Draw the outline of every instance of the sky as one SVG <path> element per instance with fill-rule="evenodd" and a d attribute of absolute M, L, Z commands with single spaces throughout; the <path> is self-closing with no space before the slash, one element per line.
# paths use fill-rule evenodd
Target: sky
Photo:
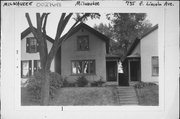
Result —
<path fill-rule="evenodd" d="M 47 36 L 48 35 L 52 38 L 54 39 L 55 37 L 56 32 L 59 19 L 60 19 L 61 14 L 57 15 L 59 14 L 53 12 L 48 16 L 46 30 L 47 32 Z M 101 13 L 101 15 L 100 19 L 88 19 L 85 23 L 90 26 L 93 27 L 94 27 L 95 23 L 97 25 L 101 23 L 107 24 L 111 22 L 110 21 L 106 19 L 106 13 Z M 148 14 L 147 12 L 147 18 L 145 19 L 150 20 L 148 21 L 154 25 L 158 23 L 157 18 L 157 14 L 153 12 L 149 12 Z M 29 27 L 27 21 L 25 17 L 25 13 L 23 13 L 22 15 L 21 13 L 21 18 L 22 18 L 20 22 L 21 24 L 21 29 L 22 31 Z M 75 20 L 71 19 L 68 23 L 63 33 L 64 35 L 67 32 L 70 27 L 74 24 Z M 36 20 L 35 13 L 29 13 L 30 15 L 30 17 L 34 26 L 36 26 Z"/>

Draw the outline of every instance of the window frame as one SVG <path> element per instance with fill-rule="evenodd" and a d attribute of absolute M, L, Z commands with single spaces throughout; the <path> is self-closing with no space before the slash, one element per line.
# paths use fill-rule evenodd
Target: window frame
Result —
<path fill-rule="evenodd" d="M 30 78 L 28 77 L 32 76 L 32 60 L 21 60 L 21 78 Z M 28 62 L 28 75 L 26 76 L 23 75 L 23 62 Z"/>
<path fill-rule="evenodd" d="M 77 36 L 77 51 L 89 51 L 90 47 L 89 49 L 89 36 L 87 35 L 81 35 Z M 87 42 L 88 48 L 86 49 L 80 49 L 80 48 L 79 45 L 80 47 L 79 40 L 81 39 L 78 39 L 82 37 L 87 37 Z"/>
<path fill-rule="evenodd" d="M 26 40 L 26 52 L 29 53 L 35 53 L 39 52 L 39 45 L 37 39 L 34 37 L 27 37 Z M 31 43 L 32 41 L 30 40 L 35 40 L 35 44 L 34 47 L 35 45 L 35 50 L 32 50 L 32 47 L 30 47 L 34 45 L 31 45 Z"/>
<path fill-rule="evenodd" d="M 38 68 L 38 64 L 39 62 L 41 67 L 41 63 L 40 60 L 33 60 L 33 71 L 34 73 L 39 70 Z M 36 62 L 36 63 L 35 64 L 35 62 Z M 35 65 L 36 65 L 36 66 L 35 67 Z M 36 70 L 36 68 L 37 68 L 37 69 Z M 41 69 L 41 68 L 40 67 L 40 69 Z"/>
<path fill-rule="evenodd" d="M 152 56 L 151 59 L 151 73 L 153 77 L 155 77 L 159 76 L 159 57 L 157 56 Z M 155 71 L 153 71 L 156 67 L 158 72 L 157 73 L 157 74 L 152 73 Z M 155 61 L 153 60 L 157 59 L 157 66 L 155 65 L 153 61 Z"/>
<path fill-rule="evenodd" d="M 96 75 L 96 63 L 94 59 L 93 60 L 89 59 L 85 60 L 71 60 L 71 75 Z M 93 71 L 94 69 L 93 73 L 90 73 L 90 68 L 89 69 L 89 73 L 77 73 L 77 67 L 76 69 L 76 73 L 73 73 L 73 69 L 72 64 L 73 66 L 73 62 L 78 62 L 80 61 L 84 62 L 85 61 L 91 61 L 95 64 L 93 64 L 94 66 Z M 90 67 L 92 66 L 88 66 Z"/>

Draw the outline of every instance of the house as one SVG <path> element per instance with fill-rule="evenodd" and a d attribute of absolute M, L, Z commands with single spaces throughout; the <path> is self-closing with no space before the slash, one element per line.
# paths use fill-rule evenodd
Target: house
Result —
<path fill-rule="evenodd" d="M 58 51 L 56 57 L 56 64 L 60 63 L 56 69 L 56 71 L 62 75 L 62 76 L 67 77 L 68 82 L 74 82 L 78 77 L 83 75 L 91 82 L 100 80 L 100 79 L 110 84 L 118 84 L 118 66 L 117 68 L 119 57 L 115 55 L 109 54 L 109 45 L 110 39 L 104 35 L 87 25 L 83 23 L 81 23 L 74 28 L 66 41 L 64 41 L 62 45 Z M 60 59 L 57 57 L 61 55 Z"/>
<path fill-rule="evenodd" d="M 101 80 L 106 82 L 109 84 L 113 84 L 117 85 L 118 83 L 118 66 L 119 56 L 113 55 L 109 53 L 109 45 L 110 39 L 104 35 L 87 25 L 83 23 L 81 23 L 76 26 L 68 36 L 66 40 L 62 43 L 61 47 L 59 48 L 54 61 L 52 64 L 51 71 L 53 71 L 57 72 L 64 77 L 66 77 L 67 81 L 71 82 L 75 82 L 77 78 L 81 76 L 85 76 L 88 81 L 91 82 Z M 34 49 L 30 49 L 34 52 L 29 53 L 27 49 L 29 46 L 27 42 L 29 42 L 28 39 L 32 39 L 35 40 L 31 32 L 27 28 L 22 34 L 21 42 L 22 51 L 21 49 L 22 65 L 22 74 L 23 78 L 24 76 L 33 75 L 33 72 L 38 69 L 39 59 L 39 54 L 33 50 L 36 50 Z M 52 45 L 53 41 L 50 37 L 46 36 L 48 40 L 48 50 Z M 31 41 L 33 45 L 36 44 L 33 48 L 37 45 L 34 41 Z M 61 37 L 66 37 L 67 33 L 65 35 Z M 29 74 L 27 75 L 27 73 L 31 73 Z"/>
<path fill-rule="evenodd" d="M 38 49 L 39 51 L 38 44 L 38 43 L 31 31 L 29 26 L 29 28 L 28 28 L 21 33 L 21 77 L 22 79 L 26 79 L 35 74 L 33 73 L 38 70 L 40 67 L 40 59 Z M 47 43 L 48 51 L 50 51 L 51 46 L 52 48 L 52 44 L 54 41 L 53 39 L 46 35 Z M 53 61 L 50 69 L 52 70 L 50 71 L 55 71 L 54 65 L 54 61 Z"/>
<path fill-rule="evenodd" d="M 159 70 L 159 66 L 158 47 L 158 25 L 153 26 L 150 30 L 141 36 L 141 38 L 137 38 L 135 39 L 133 44 L 130 47 L 125 56 L 121 59 L 123 64 L 124 72 L 126 77 L 129 82 L 139 81 L 148 82 L 153 82 L 158 83 Z"/>

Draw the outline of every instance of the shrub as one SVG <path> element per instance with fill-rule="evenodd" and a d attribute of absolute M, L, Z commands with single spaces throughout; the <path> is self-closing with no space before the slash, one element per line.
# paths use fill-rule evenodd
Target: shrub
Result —
<path fill-rule="evenodd" d="M 79 87 L 83 87 L 87 85 L 88 83 L 88 82 L 85 76 L 82 76 L 78 77 L 78 79 L 76 81 L 77 86 Z"/>
<path fill-rule="evenodd" d="M 140 82 L 134 85 L 135 88 L 143 88 L 149 86 L 157 85 L 157 84 L 149 82 Z"/>
<path fill-rule="evenodd" d="M 99 86 L 100 87 L 105 83 L 102 79 L 104 78 L 101 76 L 100 75 L 100 79 L 97 81 L 92 82 L 91 85 L 93 87 Z"/>
<path fill-rule="evenodd" d="M 67 77 L 66 77 L 64 78 L 63 79 L 62 86 L 65 87 L 75 87 L 75 83 L 71 83 L 67 81 Z"/>
<path fill-rule="evenodd" d="M 40 101 L 41 97 L 41 79 L 38 75 L 35 79 L 35 76 L 31 77 L 30 77 L 28 81 L 27 88 L 27 90 L 29 94 L 31 96 L 30 100 L 31 98 L 31 101 Z"/>
<path fill-rule="evenodd" d="M 43 80 L 44 80 L 43 77 L 44 77 L 42 72 L 41 70 L 39 71 L 34 73 L 34 76 L 29 79 L 28 81 L 27 88 L 32 101 L 40 101 L 41 97 L 42 79 Z M 49 72 L 50 80 L 49 78 L 50 83 L 49 90 L 50 98 L 54 98 L 55 94 L 56 94 L 56 90 L 60 88 L 62 85 L 62 77 L 57 73 L 53 72 Z"/>
<path fill-rule="evenodd" d="M 61 86 L 62 88 L 63 83 L 62 79 L 64 78 L 60 77 L 62 76 L 55 72 L 50 72 L 49 76 L 50 74 L 50 97 L 53 98 L 54 98 L 54 97 L 57 92 L 57 88 L 58 90 Z"/>
<path fill-rule="evenodd" d="M 67 77 L 66 77 L 64 78 L 63 79 L 62 86 L 64 87 L 68 87 L 69 86 L 69 82 L 67 81 Z"/>

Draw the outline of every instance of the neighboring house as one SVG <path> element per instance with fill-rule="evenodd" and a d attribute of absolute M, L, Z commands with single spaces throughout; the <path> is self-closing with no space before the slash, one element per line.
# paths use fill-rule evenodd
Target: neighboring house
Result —
<path fill-rule="evenodd" d="M 22 79 L 26 79 L 31 76 L 35 74 L 33 73 L 38 70 L 40 67 L 40 59 L 38 49 L 39 51 L 39 45 L 37 41 L 32 33 L 30 29 L 30 27 L 28 28 L 24 31 L 21 34 L 21 77 Z M 54 40 L 46 35 L 47 40 L 48 52 L 52 46 L 52 44 L 54 41 Z M 54 66 L 54 62 L 53 60 L 50 70 L 51 68 L 51 71 L 55 71 Z"/>
<path fill-rule="evenodd" d="M 51 71 L 55 71 L 54 70 L 60 74 L 64 77 L 70 82 L 75 82 L 77 78 L 81 76 L 86 76 L 87 80 L 91 82 L 101 80 L 106 82 L 110 84 L 118 84 L 118 65 L 119 57 L 115 55 L 109 54 L 109 45 L 110 39 L 104 35 L 87 25 L 83 23 L 80 23 L 80 24 L 76 26 L 68 36 L 68 37 L 62 44 L 60 48 L 59 48 L 55 58 L 55 62 L 53 62 L 51 67 Z M 36 47 L 38 47 L 37 41 L 34 38 L 32 33 L 31 33 L 29 27 L 28 29 L 24 31 L 21 35 L 22 38 L 21 43 L 21 52 L 22 68 L 21 73 L 23 78 L 25 78 L 33 74 L 38 68 L 40 62 L 39 61 L 39 54 Z M 52 45 L 53 41 L 50 37 L 46 36 L 47 37 L 48 45 L 48 51 Z M 28 47 L 32 48 L 29 52 Z M 66 37 L 66 33 L 65 35 L 62 37 Z M 28 40 L 30 39 L 31 41 Z M 32 45 L 34 46 L 29 46 Z"/>
<path fill-rule="evenodd" d="M 136 38 L 134 42 L 129 49 L 126 54 L 122 59 L 125 76 L 126 76 L 128 81 L 130 82 L 134 81 L 153 82 L 158 83 L 159 70 L 159 66 L 158 47 L 158 25 L 156 25 L 153 27 L 147 32 L 139 38 Z"/>

